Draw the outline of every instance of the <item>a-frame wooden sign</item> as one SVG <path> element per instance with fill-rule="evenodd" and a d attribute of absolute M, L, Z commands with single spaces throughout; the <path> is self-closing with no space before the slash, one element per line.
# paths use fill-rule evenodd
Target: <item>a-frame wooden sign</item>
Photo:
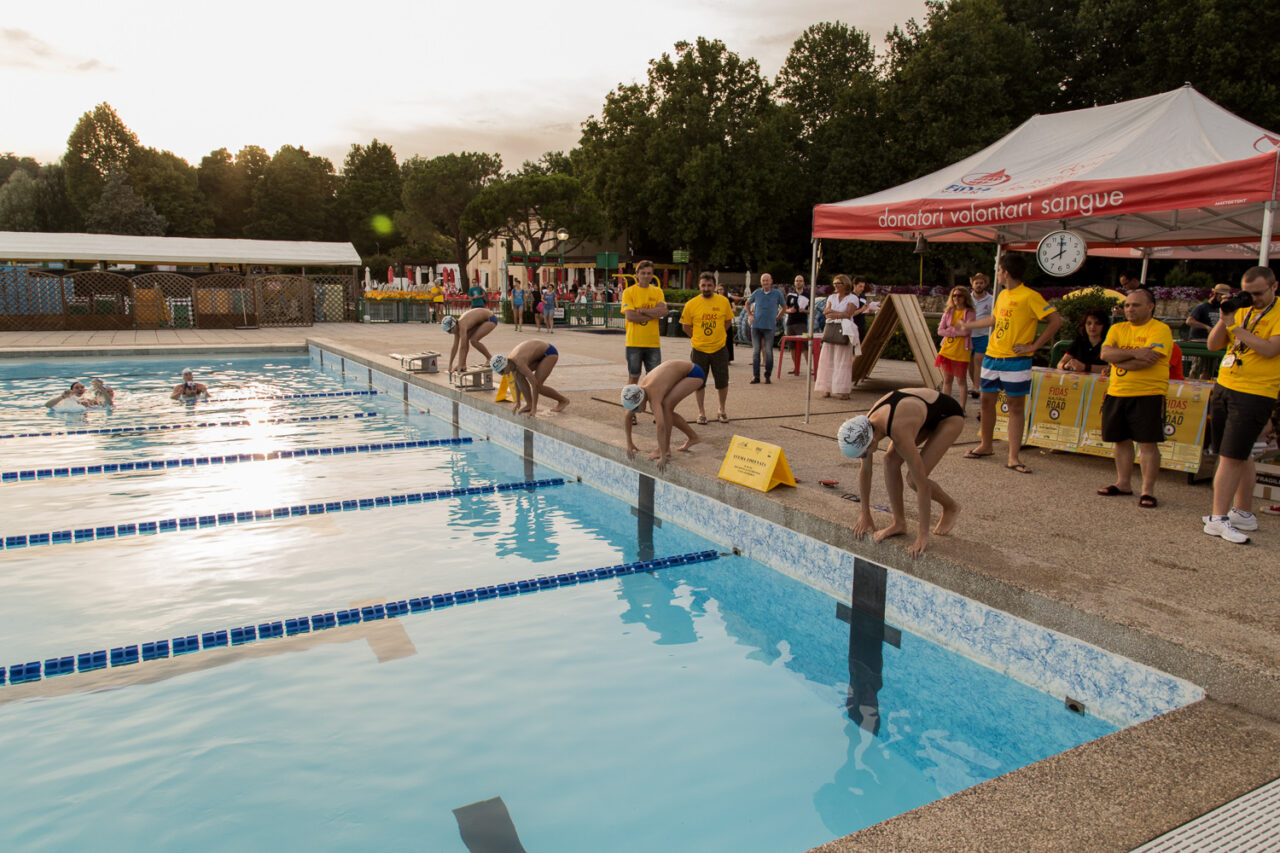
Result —
<path fill-rule="evenodd" d="M 934 340 L 917 297 L 911 294 L 890 294 L 882 303 L 881 307 L 861 344 L 861 354 L 856 356 L 852 364 L 853 381 L 855 385 L 868 377 L 888 344 L 895 329 L 901 324 L 921 374 L 922 386 L 932 388 L 940 388 L 943 378 L 941 370 L 934 363 L 938 353 Z"/>

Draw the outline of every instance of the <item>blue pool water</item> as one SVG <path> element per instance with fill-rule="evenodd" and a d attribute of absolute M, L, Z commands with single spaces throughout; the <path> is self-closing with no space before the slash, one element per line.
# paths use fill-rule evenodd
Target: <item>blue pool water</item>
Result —
<path fill-rule="evenodd" d="M 0 687 L 0 823 L 14 848 L 44 850 L 392 848 L 467 851 L 459 828 L 498 797 L 528 851 L 800 851 L 1115 730 L 1109 723 L 1064 711 L 1061 702 L 897 629 L 846 609 L 828 596 L 747 559 L 724 554 L 718 559 L 157 661 Z M 105 540 L 0 550 L 0 666 L 528 578 L 717 548 L 710 540 L 572 481 L 564 485 Z M 386 395 L 182 404 L 165 399 L 179 369 L 191 365 L 217 398 L 368 389 L 364 382 L 314 373 L 305 358 L 189 361 L 0 363 L 0 434 L 251 419 L 253 426 L 0 439 L 0 471 L 456 437 L 451 424 Z M 471 444 L 3 483 L 5 535 L 560 477 L 472 436 Z M 100 374 L 120 391 L 111 412 L 47 414 L 38 405 L 70 381 Z M 357 414 L 374 417 L 295 422 L 301 417 Z"/>

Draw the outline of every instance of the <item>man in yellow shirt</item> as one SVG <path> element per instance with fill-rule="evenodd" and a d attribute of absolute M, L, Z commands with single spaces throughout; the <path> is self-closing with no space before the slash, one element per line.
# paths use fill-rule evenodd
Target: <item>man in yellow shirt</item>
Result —
<path fill-rule="evenodd" d="M 996 284 L 1002 288 L 996 299 L 993 315 L 970 323 L 960 322 L 955 326 L 962 331 L 992 328 L 981 371 L 981 418 L 979 446 L 963 455 L 972 459 L 994 455 L 993 441 L 998 393 L 1004 391 L 1008 407 L 1008 469 L 1027 474 L 1032 470 L 1022 463 L 1019 456 L 1025 422 L 1025 401 L 1030 392 L 1033 354 L 1052 340 L 1062 323 L 1062 316 L 1037 293 L 1023 283 L 1027 260 L 1023 254 L 1007 252 L 1000 255 Z M 1036 336 L 1039 320 L 1047 320 L 1046 329 Z"/>
<path fill-rule="evenodd" d="M 700 273 L 699 284 L 700 296 L 686 303 L 681 316 L 682 329 L 691 339 L 692 348 L 690 360 L 713 377 L 719 400 L 718 422 L 727 423 L 726 404 L 729 380 L 729 356 L 727 341 L 733 318 L 732 308 L 727 298 L 716 293 L 714 274 L 708 271 Z M 705 425 L 705 385 L 696 389 L 695 396 L 699 413 L 697 422 Z"/>
<path fill-rule="evenodd" d="M 653 283 L 654 267 L 652 261 L 642 260 L 636 266 L 637 283 L 626 288 L 621 298 L 621 310 L 626 321 L 625 350 L 630 384 L 636 384 L 639 380 L 642 369 L 646 372 L 654 370 L 661 361 L 659 319 L 666 316 L 668 312 L 662 289 Z"/>
<path fill-rule="evenodd" d="M 1102 408 L 1102 439 L 1114 443 L 1116 482 L 1097 491 L 1102 496 L 1131 495 L 1135 442 L 1139 445 L 1142 488 L 1139 506 L 1152 509 L 1158 505 L 1154 492 L 1160 461 L 1159 442 L 1165 440 L 1165 402 L 1169 380 L 1169 362 L 1173 344 L 1172 332 L 1166 324 L 1153 318 L 1155 304 L 1153 296 L 1146 288 L 1139 287 L 1129 290 L 1123 304 L 1126 321 L 1111 326 L 1101 347 L 1100 357 L 1111 365 L 1111 375 Z"/>
<path fill-rule="evenodd" d="M 1235 298 L 1249 297 L 1251 303 L 1242 308 L 1225 299 L 1217 322 L 1208 335 L 1207 348 L 1214 350 L 1226 348 L 1209 405 L 1211 448 L 1218 456 L 1211 515 L 1204 517 L 1204 532 L 1237 544 L 1246 544 L 1250 539 L 1243 531 L 1257 530 L 1257 520 L 1251 509 L 1256 472 L 1252 449 L 1266 425 L 1280 389 L 1280 311 L 1277 307 L 1277 279 L 1271 268 L 1259 266 L 1247 270 L 1241 279 L 1243 292 Z"/>

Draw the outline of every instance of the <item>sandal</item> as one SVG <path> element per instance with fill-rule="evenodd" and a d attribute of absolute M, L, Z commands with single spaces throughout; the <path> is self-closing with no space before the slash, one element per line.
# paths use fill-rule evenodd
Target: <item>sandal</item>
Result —
<path fill-rule="evenodd" d="M 1147 494 L 1143 494 L 1139 500 L 1139 506 L 1145 508 L 1156 508 L 1158 505 L 1158 501 L 1154 496 Z"/>
<path fill-rule="evenodd" d="M 1096 493 L 1100 496 L 1131 496 L 1133 492 L 1119 489 L 1115 484 L 1106 486 L 1105 488 L 1099 488 Z"/>
<path fill-rule="evenodd" d="M 697 417 L 696 423 L 699 425 L 707 425 L 708 421 L 704 414 Z"/>
<path fill-rule="evenodd" d="M 726 413 L 720 412 L 717 417 L 717 419 L 720 423 L 725 424 L 730 423 Z"/>
<path fill-rule="evenodd" d="M 1014 463 L 1016 464 L 1006 465 L 1007 469 L 1015 471 L 1021 474 L 1032 474 L 1032 469 L 1022 463 Z"/>
<path fill-rule="evenodd" d="M 979 452 L 974 449 L 971 449 L 962 455 L 964 459 L 977 459 L 989 457 L 994 455 L 994 451 L 988 452 Z"/>

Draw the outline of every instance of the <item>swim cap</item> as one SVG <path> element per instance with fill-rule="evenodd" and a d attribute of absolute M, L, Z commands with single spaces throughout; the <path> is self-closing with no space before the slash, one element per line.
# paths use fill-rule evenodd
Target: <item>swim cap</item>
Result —
<path fill-rule="evenodd" d="M 181 375 L 185 377 L 188 373 L 193 375 L 193 371 L 189 368 L 187 368 L 182 371 Z"/>
<path fill-rule="evenodd" d="M 458 322 L 456 318 L 452 316 L 446 316 L 441 322 L 441 328 L 446 333 L 452 333 L 456 327 Z"/>
<path fill-rule="evenodd" d="M 500 374 L 505 373 L 509 362 L 508 358 L 502 354 L 494 354 L 490 361 L 490 366 L 493 371 Z"/>
<path fill-rule="evenodd" d="M 621 396 L 621 401 L 624 408 L 630 411 L 638 409 L 644 402 L 646 395 L 645 391 L 637 384 L 629 384 L 622 389 Z"/>
<path fill-rule="evenodd" d="M 844 422 L 837 433 L 837 441 L 842 453 L 849 458 L 858 458 L 862 456 L 873 441 L 874 435 L 874 429 L 867 416 L 859 415 Z"/>

